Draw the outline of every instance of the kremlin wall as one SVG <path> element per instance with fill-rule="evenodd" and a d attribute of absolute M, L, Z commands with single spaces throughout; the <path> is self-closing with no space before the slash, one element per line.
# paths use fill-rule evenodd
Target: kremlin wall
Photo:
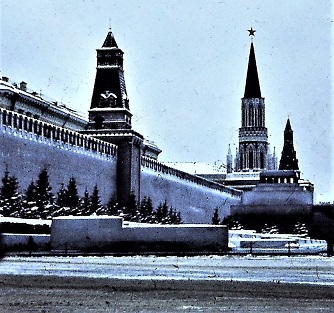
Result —
<path fill-rule="evenodd" d="M 150 197 L 155 207 L 165 201 L 172 207 L 180 211 L 184 223 L 210 223 L 215 209 L 218 209 L 220 218 L 229 217 L 232 208 L 234 214 L 241 214 L 250 210 L 254 213 L 266 211 L 268 215 L 275 206 L 274 211 L 283 214 L 309 214 L 309 209 L 313 202 L 313 184 L 306 182 L 300 188 L 300 180 L 275 182 L 276 172 L 275 159 L 268 152 L 267 129 L 265 125 L 265 114 L 264 99 L 261 95 L 256 65 L 254 47 L 252 42 L 250 53 L 245 92 L 242 102 L 242 126 L 239 130 L 239 150 L 233 167 L 232 156 L 228 156 L 227 162 L 228 174 L 211 180 L 167 166 L 158 161 L 158 156 L 161 151 L 156 145 L 147 141 L 144 136 L 132 129 L 130 107 L 123 73 L 123 52 L 118 47 L 113 34 L 109 32 L 101 48 L 97 50 L 97 70 L 91 105 L 88 120 L 62 104 L 44 99 L 36 93 L 28 90 L 25 81 L 19 85 L 9 82 L 7 77 L 0 78 L 0 125 L 1 137 L 0 144 L 1 152 L 0 173 L 4 173 L 6 168 L 19 179 L 21 189 L 25 190 L 31 181 L 36 178 L 41 169 L 47 168 L 53 190 L 57 190 L 73 176 L 76 180 L 80 196 L 87 189 L 91 191 L 96 184 L 99 188 L 102 204 L 106 203 L 114 195 L 121 204 L 127 203 L 130 195 L 134 194 L 138 203 L 145 197 Z M 293 146 L 292 129 L 287 129 L 290 144 L 282 156 L 280 170 L 289 170 L 299 173 L 298 163 Z M 257 175 L 251 186 L 242 186 L 248 183 L 233 179 L 239 175 Z M 260 173 L 268 169 L 273 180 L 260 182 Z M 293 201 L 287 202 L 292 191 L 294 195 Z M 275 189 L 275 203 L 270 203 Z"/>

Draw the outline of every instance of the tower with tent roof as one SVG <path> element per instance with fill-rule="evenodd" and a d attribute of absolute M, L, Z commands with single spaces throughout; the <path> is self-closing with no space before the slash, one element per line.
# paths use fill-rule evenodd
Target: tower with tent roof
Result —
<path fill-rule="evenodd" d="M 237 178 L 238 175 L 232 175 L 241 171 L 244 181 L 246 173 L 250 173 L 249 176 L 250 180 L 258 179 L 258 173 L 263 170 L 277 169 L 277 162 L 275 152 L 271 154 L 268 141 L 268 131 L 265 122 L 265 100 L 261 93 L 259 78 L 256 61 L 254 43 L 251 41 L 248 64 L 244 94 L 241 100 L 241 126 L 239 129 L 239 142 L 234 161 L 229 147 L 227 158 L 227 184 Z M 252 28 L 249 31 L 252 38 L 255 32 Z"/>

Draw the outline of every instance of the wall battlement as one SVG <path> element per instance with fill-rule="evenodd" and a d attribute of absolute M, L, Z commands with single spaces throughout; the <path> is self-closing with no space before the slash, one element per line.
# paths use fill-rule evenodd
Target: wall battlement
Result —
<path fill-rule="evenodd" d="M 153 159 L 142 156 L 141 161 L 141 166 L 152 169 L 155 171 L 174 176 L 183 180 L 191 182 L 196 184 L 200 186 L 203 186 L 226 193 L 232 196 L 237 198 L 241 197 L 242 192 L 238 190 L 221 185 L 212 181 L 207 180 L 204 178 L 184 172 L 180 170 L 167 166 Z"/>
<path fill-rule="evenodd" d="M 117 157 L 117 146 L 107 142 L 73 131 L 38 120 L 6 109 L 0 108 L 0 128 L 3 133 L 11 134 L 15 136 L 19 136 L 28 140 L 32 140 L 51 145 L 51 144 L 55 147 L 63 149 L 72 150 L 75 152 L 94 155 L 104 159 L 115 158 Z"/>

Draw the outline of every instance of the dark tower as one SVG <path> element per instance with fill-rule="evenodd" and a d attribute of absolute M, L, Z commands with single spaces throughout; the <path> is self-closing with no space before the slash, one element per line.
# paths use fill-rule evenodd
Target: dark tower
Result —
<path fill-rule="evenodd" d="M 89 129 L 131 129 L 131 119 L 132 115 L 129 109 L 129 104 L 124 77 L 123 62 L 123 51 L 118 48 L 117 44 L 112 32 L 109 32 L 101 48 L 96 50 L 97 52 L 97 68 L 94 88 L 91 103 L 91 107 L 89 111 Z"/>
<path fill-rule="evenodd" d="M 126 205 L 131 194 L 135 195 L 137 201 L 140 201 L 140 168 L 143 145 L 143 136 L 133 130 L 131 124 L 131 119 L 132 115 L 129 108 L 129 104 L 124 77 L 123 64 L 123 51 L 118 48 L 117 44 L 112 32 L 109 32 L 101 48 L 97 50 L 97 67 L 96 76 L 89 114 L 89 121 L 87 129 L 84 133 L 94 137 L 117 145 L 117 196 L 118 200 L 122 205 Z"/>
<path fill-rule="evenodd" d="M 284 143 L 280 161 L 279 170 L 299 170 L 298 161 L 296 157 L 296 151 L 294 150 L 293 137 L 293 130 L 292 130 L 289 118 L 288 118 L 284 132 Z"/>
<path fill-rule="evenodd" d="M 239 154 L 238 171 L 259 171 L 267 168 L 267 152 L 268 140 L 267 129 L 265 126 L 265 104 L 264 99 L 261 94 L 259 79 L 257 69 L 254 46 L 252 41 L 250 49 L 247 75 L 244 96 L 242 99 L 242 105 L 241 109 L 242 113 L 242 125 L 239 129 Z"/>

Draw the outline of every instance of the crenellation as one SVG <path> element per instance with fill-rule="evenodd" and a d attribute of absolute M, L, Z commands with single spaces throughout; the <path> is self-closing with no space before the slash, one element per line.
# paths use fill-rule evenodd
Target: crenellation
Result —
<path fill-rule="evenodd" d="M 69 149 L 69 146 L 81 148 L 105 155 L 109 155 L 113 157 L 117 157 L 117 147 L 112 144 L 95 139 L 73 131 L 55 126 L 51 124 L 25 116 L 19 113 L 10 111 L 6 109 L 0 108 L 0 127 L 4 133 L 11 134 L 15 136 L 19 135 L 23 138 L 36 141 L 43 143 L 49 142 L 49 143 L 58 141 L 61 144 L 56 146 Z M 108 149 L 104 148 L 108 146 Z"/>
<path fill-rule="evenodd" d="M 233 196 L 240 197 L 242 192 L 224 186 L 214 182 L 201 177 L 184 172 L 174 168 L 172 168 L 153 159 L 142 156 L 141 159 L 141 166 L 152 169 L 157 172 L 161 172 L 162 174 L 166 174 L 172 176 L 194 183 L 200 186 L 206 187 L 229 194 Z"/>

